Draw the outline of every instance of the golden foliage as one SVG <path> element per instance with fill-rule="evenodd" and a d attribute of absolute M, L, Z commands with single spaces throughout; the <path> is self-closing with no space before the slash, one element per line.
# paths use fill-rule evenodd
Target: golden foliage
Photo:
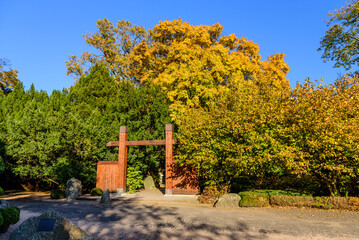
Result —
<path fill-rule="evenodd" d="M 170 106 L 172 119 L 178 122 L 180 116 L 190 108 L 205 107 L 211 104 L 217 98 L 237 88 L 240 81 L 252 81 L 258 84 L 264 84 L 277 89 L 289 89 L 289 84 L 285 74 L 290 70 L 284 60 L 284 54 L 280 53 L 273 55 L 262 61 L 257 44 L 244 38 L 238 38 L 233 34 L 222 36 L 223 27 L 217 23 L 211 26 L 203 25 L 196 26 L 179 19 L 171 21 L 161 21 L 154 28 L 147 31 L 142 27 L 136 26 L 127 21 L 118 21 L 116 27 L 107 18 L 97 21 L 98 32 L 91 35 L 85 35 L 86 43 L 97 49 L 97 54 L 85 52 L 79 57 L 71 55 L 67 64 L 67 74 L 72 74 L 77 78 L 88 73 L 87 65 L 93 65 L 98 62 L 105 64 L 118 82 L 128 80 L 136 84 L 151 84 L 160 85 L 167 95 Z"/>
<path fill-rule="evenodd" d="M 134 46 L 141 42 L 143 38 L 146 38 L 147 33 L 143 27 L 133 25 L 128 21 L 122 20 L 117 22 L 116 27 L 107 19 L 105 18 L 97 21 L 97 26 L 99 31 L 91 35 L 84 35 L 87 44 L 93 47 L 97 50 L 98 54 L 83 52 L 80 57 L 71 54 L 68 61 L 66 61 L 67 75 L 73 75 L 75 79 L 88 74 L 91 66 L 95 65 L 95 63 L 102 63 L 108 67 L 117 81 L 121 81 L 131 79 L 125 68 L 127 64 L 127 58 L 130 52 L 131 53 Z"/>
<path fill-rule="evenodd" d="M 13 89 L 16 85 L 18 81 L 17 75 L 18 73 L 18 71 L 13 69 L 5 70 L 5 68 L 9 65 L 7 61 L 3 59 L 0 59 L 0 91 L 5 91 L 9 89 Z"/>
<path fill-rule="evenodd" d="M 267 60 L 261 61 L 258 45 L 244 38 L 239 38 L 232 34 L 228 36 L 221 36 L 223 28 L 220 24 L 195 26 L 179 19 L 171 21 L 162 21 L 149 32 L 150 36 L 135 47 L 129 57 L 129 72 L 141 80 L 141 83 L 150 83 L 160 85 L 166 93 L 171 104 L 172 119 L 178 121 L 180 115 L 190 108 L 208 105 L 211 101 L 237 87 L 239 82 L 247 80 L 269 85 L 277 89 L 290 88 L 286 75 L 289 69 L 284 60 L 285 55 L 281 53 L 271 56 Z"/>

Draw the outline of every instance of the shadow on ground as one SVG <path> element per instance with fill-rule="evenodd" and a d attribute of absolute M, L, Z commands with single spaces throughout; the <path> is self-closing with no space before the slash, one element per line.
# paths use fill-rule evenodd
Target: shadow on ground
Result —
<path fill-rule="evenodd" d="M 257 231 L 250 230 L 246 223 L 242 221 L 225 221 L 230 211 L 219 212 L 215 214 L 208 215 L 204 214 L 208 209 L 194 208 L 179 208 L 175 206 L 159 206 L 155 204 L 142 204 L 126 201 L 112 202 L 110 207 L 100 206 L 97 202 L 93 201 L 51 202 L 11 201 L 11 204 L 17 206 L 21 209 L 23 214 L 35 213 L 39 214 L 50 207 L 60 214 L 78 225 L 90 235 L 96 239 L 208 239 L 212 240 L 223 239 L 267 239 L 268 230 L 260 229 Z"/>

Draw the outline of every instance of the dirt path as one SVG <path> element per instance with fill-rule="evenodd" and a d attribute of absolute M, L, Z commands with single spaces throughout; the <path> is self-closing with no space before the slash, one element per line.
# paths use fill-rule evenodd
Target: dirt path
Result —
<path fill-rule="evenodd" d="M 339 212 L 314 209 L 261 208 L 215 209 L 209 206 L 185 202 L 155 201 L 143 201 L 139 202 L 127 201 L 113 201 L 110 207 L 102 207 L 95 201 L 82 200 L 70 201 L 63 201 L 23 199 L 24 200 L 8 200 L 11 204 L 21 208 L 21 221 L 32 216 L 37 216 L 47 208 L 51 208 L 78 225 L 90 235 L 97 239 L 209 239 L 284 239 L 309 239 L 313 240 L 326 239 L 359 239 L 359 212 Z M 18 224 L 10 228 L 8 233 L 0 235 L 0 239 L 8 239 L 10 234 Z"/>

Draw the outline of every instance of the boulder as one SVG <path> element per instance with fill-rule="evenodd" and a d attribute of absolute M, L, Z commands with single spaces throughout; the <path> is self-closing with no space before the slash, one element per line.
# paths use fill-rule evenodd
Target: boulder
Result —
<path fill-rule="evenodd" d="M 52 209 L 49 209 L 44 212 L 38 217 L 32 217 L 26 220 L 13 231 L 10 236 L 10 240 L 22 240 L 26 239 L 39 240 L 68 240 L 79 239 L 88 240 L 92 239 L 84 231 L 74 224 L 68 220 L 60 216 Z"/>
<path fill-rule="evenodd" d="M 225 194 L 221 196 L 215 204 L 214 207 L 223 208 L 235 208 L 239 207 L 239 203 L 241 199 L 241 198 L 238 194 L 230 193 L 229 194 Z"/>
<path fill-rule="evenodd" d="M 5 200 L 3 199 L 0 199 L 0 209 L 5 208 L 9 206 L 11 205 Z"/>
<path fill-rule="evenodd" d="M 103 193 L 101 197 L 100 203 L 103 205 L 108 206 L 110 205 L 110 200 L 111 202 L 110 197 L 109 191 L 107 188 Z"/>
<path fill-rule="evenodd" d="M 152 176 L 147 176 L 144 181 L 144 186 L 145 190 L 151 190 L 156 189 L 156 187 L 153 179 Z"/>
<path fill-rule="evenodd" d="M 82 186 L 81 181 L 74 178 L 71 178 L 71 179 L 67 181 L 65 194 L 67 199 L 76 199 L 80 194 L 81 196 L 82 190 Z"/>

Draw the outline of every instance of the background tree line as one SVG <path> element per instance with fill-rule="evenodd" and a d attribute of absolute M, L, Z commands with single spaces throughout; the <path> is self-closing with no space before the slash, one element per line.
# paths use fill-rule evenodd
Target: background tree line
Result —
<path fill-rule="evenodd" d="M 25 91 L 21 83 L 17 84 L 14 91 L 0 98 L 0 156 L 5 161 L 6 175 L 1 178 L 8 184 L 16 183 L 33 190 L 44 189 L 58 185 L 64 185 L 69 178 L 74 177 L 80 179 L 86 187 L 93 187 L 96 180 L 96 165 L 97 161 L 117 160 L 118 150 L 106 148 L 106 143 L 118 139 L 118 130 L 121 125 L 128 126 L 131 140 L 164 138 L 164 125 L 169 122 L 168 106 L 164 104 L 165 95 L 157 88 L 144 85 L 139 87 L 126 83 L 118 85 L 111 76 L 107 68 L 102 65 L 95 65 L 87 76 L 79 79 L 76 85 L 69 90 L 55 91 L 49 96 L 46 92 L 38 91 L 32 85 L 29 91 Z M 157 176 L 161 161 L 156 159 L 164 159 L 164 149 L 155 146 L 148 148 L 135 147 L 130 149 L 128 154 L 129 172 L 133 176 L 131 180 L 141 179 L 147 172 Z"/>
<path fill-rule="evenodd" d="M 185 165 L 189 164 L 197 168 L 202 190 L 211 189 L 215 191 L 244 190 L 248 188 L 262 188 L 291 189 L 317 195 L 359 195 L 358 122 L 359 118 L 358 79 L 354 73 L 338 78 L 332 85 L 308 80 L 294 88 L 290 87 L 286 75 L 289 69 L 281 52 L 264 59 L 260 57 L 258 45 L 245 38 L 237 38 L 234 34 L 222 36 L 222 25 L 194 26 L 182 20 L 163 21 L 148 31 L 127 21 L 118 21 L 116 25 L 105 19 L 97 21 L 98 31 L 91 35 L 85 35 L 86 43 L 96 48 L 94 53 L 85 52 L 80 56 L 70 56 L 67 66 L 68 74 L 75 76 L 76 82 L 69 90 L 55 91 L 49 96 L 44 92 L 35 91 L 33 85 L 29 91 L 24 91 L 22 84 L 18 84 L 13 92 L 0 96 L 0 155 L 5 161 L 7 176 L 17 176 L 18 181 L 36 186 L 43 184 L 63 184 L 71 176 L 77 177 L 90 187 L 95 184 L 95 165 L 98 161 L 116 159 L 116 150 L 105 149 L 106 142 L 117 139 L 119 125 L 129 126 L 131 140 L 164 138 L 164 125 L 171 122 L 175 124 L 180 145 L 176 148 L 176 158 L 179 163 Z M 345 58 L 330 38 L 342 38 L 345 29 L 349 29 L 353 42 L 357 37 L 358 1 L 352 1 L 346 6 L 332 14 L 327 35 L 322 39 L 323 59 L 338 60 L 337 66 L 352 66 L 356 51 L 342 50 L 353 57 Z M 140 187 L 144 176 L 149 173 L 156 176 L 159 168 L 164 165 L 163 149 L 154 146 L 130 148 L 128 173 L 134 189 Z M 349 42 L 348 48 L 358 48 Z M 337 34 L 341 25 L 343 34 Z"/>

